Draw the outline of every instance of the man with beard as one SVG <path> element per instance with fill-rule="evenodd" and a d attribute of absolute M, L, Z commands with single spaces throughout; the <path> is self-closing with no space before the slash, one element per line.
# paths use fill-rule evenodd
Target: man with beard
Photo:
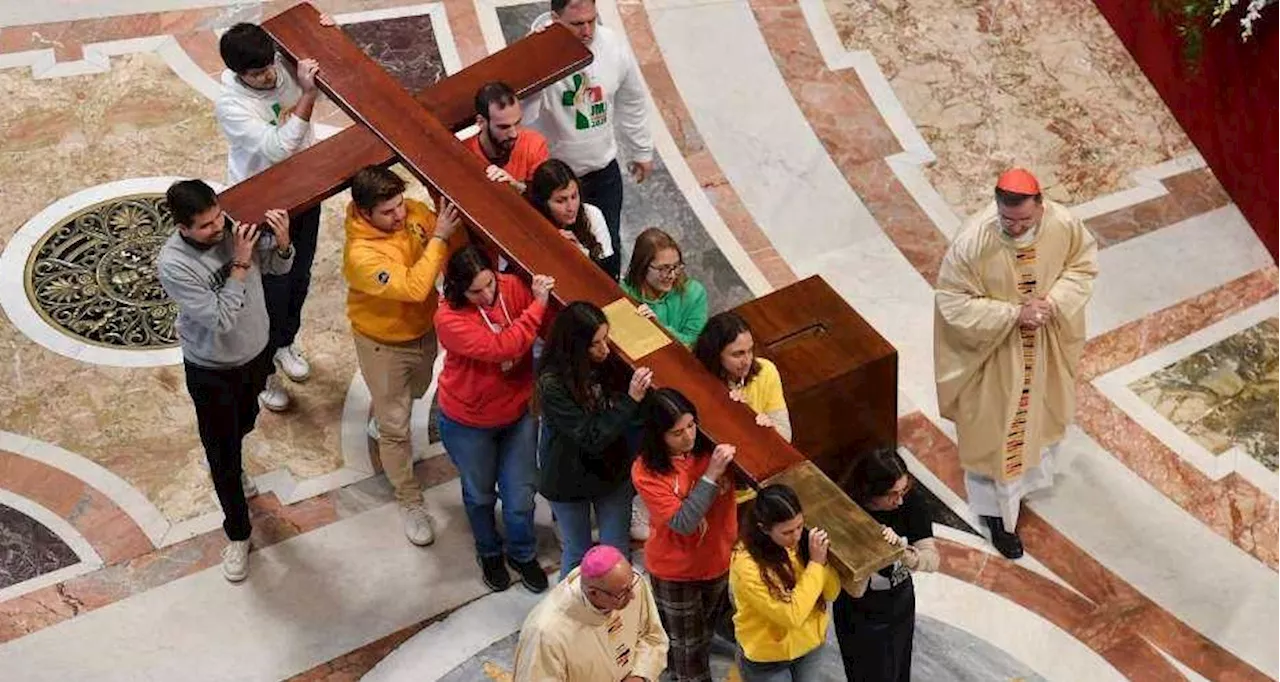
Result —
<path fill-rule="evenodd" d="M 521 193 L 525 193 L 526 185 L 536 168 L 550 157 L 546 140 L 539 132 L 522 127 L 522 108 L 514 90 L 507 84 L 500 82 L 490 82 L 480 88 L 475 97 L 477 134 L 464 142 L 465 146 L 489 164 L 486 171 L 490 180 L 509 184 Z"/>

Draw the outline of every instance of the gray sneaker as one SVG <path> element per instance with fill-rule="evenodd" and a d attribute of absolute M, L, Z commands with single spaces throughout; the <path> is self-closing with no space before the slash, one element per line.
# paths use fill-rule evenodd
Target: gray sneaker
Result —
<path fill-rule="evenodd" d="M 417 546 L 426 546 L 434 543 L 434 533 L 430 516 L 424 505 L 401 507 L 401 513 L 404 523 L 404 532 L 411 543 Z"/>
<path fill-rule="evenodd" d="M 234 583 L 242 581 L 247 577 L 248 569 L 248 561 L 250 546 L 250 540 L 230 541 L 222 551 L 222 572 L 227 580 Z"/>

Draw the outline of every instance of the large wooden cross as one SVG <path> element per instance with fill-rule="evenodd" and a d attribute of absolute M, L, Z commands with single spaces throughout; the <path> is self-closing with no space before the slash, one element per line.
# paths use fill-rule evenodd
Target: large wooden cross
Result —
<path fill-rule="evenodd" d="M 552 275 L 557 282 L 553 294 L 558 303 L 585 299 L 603 308 L 626 297 L 616 282 L 592 264 L 518 194 L 485 178 L 484 165 L 454 137 L 452 130 L 464 127 L 473 119 L 472 94 L 488 80 L 503 80 L 528 95 L 588 64 L 591 54 L 567 31 L 557 26 L 527 38 L 423 92 L 416 100 L 339 29 L 321 27 L 317 10 L 304 2 L 263 23 L 289 59 L 315 58 L 321 64 L 320 88 L 357 123 L 339 134 L 224 192 L 220 199 L 226 210 L 241 220 L 254 220 L 269 207 L 288 206 L 291 212 L 302 210 L 341 190 L 351 175 L 364 165 L 399 162 L 425 185 L 454 203 L 482 239 L 493 244 L 520 272 Z M 655 384 L 676 387 L 700 408 L 700 429 L 710 441 L 735 444 L 737 467 L 757 482 L 780 478 L 802 486 L 810 516 L 821 515 L 833 536 L 833 552 L 848 582 L 890 563 L 900 553 L 879 539 L 879 526 L 772 429 L 757 426 L 751 410 L 728 399 L 725 385 L 706 371 L 682 344 L 671 343 L 642 357 L 630 357 L 615 344 L 621 358 L 630 365 L 644 364 L 655 371 Z"/>

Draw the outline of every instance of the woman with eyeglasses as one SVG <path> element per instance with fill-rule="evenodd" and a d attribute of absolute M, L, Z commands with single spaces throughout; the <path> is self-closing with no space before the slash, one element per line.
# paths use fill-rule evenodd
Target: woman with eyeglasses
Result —
<path fill-rule="evenodd" d="M 464 506 L 471 528 L 484 583 L 496 592 L 508 589 L 511 580 L 506 564 L 517 570 L 525 587 L 536 594 L 547 589 L 547 577 L 537 562 L 534 532 L 534 500 L 537 472 L 537 425 L 528 407 L 534 386 L 532 348 L 544 318 L 554 278 L 534 274 L 531 287 L 515 276 L 497 272 L 487 254 L 472 245 L 457 251 L 448 261 L 443 280 L 444 304 L 436 310 L 434 322 L 440 344 L 446 353 L 437 393 L 440 408 L 439 429 L 445 449 L 460 474 Z M 496 527 L 495 505 L 501 499 L 506 542 Z"/>
<path fill-rule="evenodd" d="M 645 546 L 645 559 L 660 617 L 670 640 L 668 670 L 677 682 L 710 682 L 710 647 L 716 624 L 729 613 L 728 576 L 731 551 L 737 537 L 737 518 L 732 474 L 730 468 L 736 448 L 722 443 L 712 448 L 698 434 L 697 409 L 682 393 L 668 387 L 653 391 L 645 400 L 645 428 L 639 457 L 632 466 L 632 481 L 650 511 L 650 534 Z"/>
<path fill-rule="evenodd" d="M 618 280 L 617 259 L 612 259 L 613 251 L 606 221 L 600 209 L 581 200 L 579 180 L 570 167 L 562 161 L 554 158 L 541 163 L 534 171 L 529 181 L 527 192 L 529 202 L 569 240 L 613 279 Z M 612 262 L 613 272 L 608 268 Z"/>
<path fill-rule="evenodd" d="M 655 320 L 687 347 L 694 342 L 707 322 L 707 296 L 703 284 L 685 275 L 685 266 L 679 245 L 671 236 L 659 228 L 652 227 L 645 230 L 637 237 L 626 274 L 621 284 L 625 292 L 639 301 L 641 314 Z"/>
<path fill-rule="evenodd" d="M 819 678 L 819 650 L 824 642 L 828 622 L 827 605 L 840 591 L 840 583 L 835 570 L 828 565 L 829 540 L 826 531 L 806 528 L 804 515 L 797 494 L 788 486 L 777 484 L 761 488 L 744 517 L 741 543 L 732 556 L 730 585 L 736 610 L 734 620 L 738 646 L 738 665 L 744 682 L 816 682 Z"/>
<path fill-rule="evenodd" d="M 630 479 L 633 452 L 627 437 L 639 419 L 639 406 L 652 381 L 652 371 L 641 366 L 630 372 L 610 361 L 609 324 L 602 310 L 587 301 L 570 302 L 555 318 L 539 363 L 535 396 L 543 427 L 539 453 L 539 492 L 550 501 L 562 543 L 561 579 L 577 567 L 592 544 L 592 511 L 600 528 L 600 541 L 629 556 L 630 546 L 629 529 L 634 491 Z"/>
<path fill-rule="evenodd" d="M 756 356 L 753 335 L 747 322 L 735 312 L 727 311 L 711 317 L 693 347 L 694 354 L 709 372 L 718 377 L 727 384 L 730 396 L 733 400 L 747 404 L 756 414 L 756 423 L 762 426 L 774 428 L 786 441 L 791 441 L 792 430 L 780 375 L 776 366 L 767 359 Z"/>
<path fill-rule="evenodd" d="M 904 461 L 896 452 L 886 449 L 871 453 L 856 464 L 850 476 L 854 501 L 884 526 L 884 538 L 890 543 L 903 545 L 904 553 L 898 562 L 874 574 L 857 594 L 842 593 L 833 607 L 834 627 L 849 682 L 909 682 L 915 614 L 915 598 L 911 573 L 917 571 L 937 571 L 940 559 L 933 537 L 931 518 L 922 495 L 914 489 Z"/>

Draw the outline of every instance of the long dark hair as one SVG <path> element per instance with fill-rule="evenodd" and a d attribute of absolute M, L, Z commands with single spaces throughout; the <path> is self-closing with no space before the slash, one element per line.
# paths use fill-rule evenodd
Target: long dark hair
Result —
<path fill-rule="evenodd" d="M 721 362 L 721 354 L 726 346 L 734 341 L 743 333 L 751 333 L 750 327 L 742 317 L 733 311 L 725 311 L 710 318 L 693 346 L 693 352 L 707 370 L 725 382 L 729 378 Z M 760 370 L 759 358 L 753 358 L 752 365 L 744 381 L 750 381 Z"/>
<path fill-rule="evenodd" d="M 852 500 L 863 507 L 874 498 L 887 494 L 904 475 L 910 477 L 905 462 L 897 452 L 888 448 L 880 448 L 866 455 L 855 463 L 849 475 Z"/>
<path fill-rule="evenodd" d="M 696 406 L 680 392 L 673 388 L 652 389 L 643 402 L 644 428 L 641 449 L 641 457 L 645 466 L 654 473 L 669 474 L 674 470 L 669 452 L 664 439 L 664 434 L 676 425 L 682 415 L 691 414 L 696 422 L 698 417 Z M 692 454 L 704 456 L 708 454 L 705 441 L 699 433 Z"/>
<path fill-rule="evenodd" d="M 443 294 L 448 305 L 454 309 L 461 309 L 468 305 L 466 294 L 476 276 L 485 270 L 493 271 L 496 280 L 497 274 L 490 258 L 484 251 L 473 244 L 469 244 L 456 252 L 449 258 L 443 279 Z"/>
<path fill-rule="evenodd" d="M 746 550 L 759 567 L 761 579 L 772 596 L 781 601 L 789 601 L 791 592 L 796 584 L 796 575 L 787 550 L 773 541 L 768 532 L 773 526 L 790 521 L 803 511 L 798 496 L 791 487 L 781 484 L 773 484 L 761 488 L 747 510 L 744 523 L 740 527 L 740 538 Z M 801 536 L 800 547 L 802 563 L 808 564 L 807 543 L 807 532 Z"/>
<path fill-rule="evenodd" d="M 559 229 L 566 229 L 572 232 L 582 246 L 586 247 L 592 260 L 601 258 L 602 246 L 592 233 L 585 200 L 581 196 L 581 183 L 570 167 L 562 161 L 554 158 L 541 163 L 535 170 L 529 182 L 527 190 L 529 200 L 533 205 L 545 218 Z M 554 192 L 568 188 L 571 184 L 577 185 L 580 193 L 580 204 L 574 223 L 566 228 L 562 228 L 553 216 L 549 206 L 549 202 Z"/>
<path fill-rule="evenodd" d="M 601 326 L 607 324 L 607 319 L 602 310 L 592 303 L 584 301 L 576 301 L 568 304 L 555 318 L 547 338 L 539 364 L 538 375 L 550 374 L 559 380 L 568 390 L 574 401 L 588 411 L 594 411 L 601 407 L 604 392 L 594 390 L 594 386 L 601 384 L 602 373 L 594 368 L 588 352 L 594 336 Z"/>

